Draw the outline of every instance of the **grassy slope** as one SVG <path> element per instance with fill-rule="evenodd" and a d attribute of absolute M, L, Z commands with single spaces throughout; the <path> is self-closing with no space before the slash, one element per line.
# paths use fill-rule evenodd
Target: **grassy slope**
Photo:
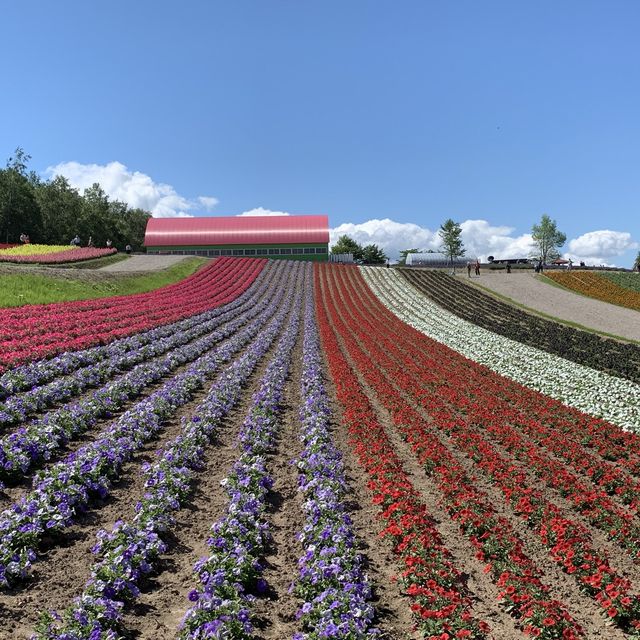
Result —
<path fill-rule="evenodd" d="M 21 272 L 0 273 L 0 307 L 6 307 L 96 298 L 145 292 L 176 282 L 187 277 L 208 261 L 203 258 L 188 258 L 164 270 L 140 274 L 107 273 L 90 270 L 82 270 L 66 269 L 63 276 L 59 272 L 54 275 L 49 275 L 42 271 L 25 270 Z"/>

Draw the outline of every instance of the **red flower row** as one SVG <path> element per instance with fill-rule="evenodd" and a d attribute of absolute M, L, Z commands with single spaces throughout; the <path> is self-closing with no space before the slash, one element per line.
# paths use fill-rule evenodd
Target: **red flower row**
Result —
<path fill-rule="evenodd" d="M 332 319 L 360 373 L 376 393 L 379 400 L 391 414 L 394 423 L 411 445 L 419 460 L 444 496 L 444 505 L 474 546 L 478 558 L 487 562 L 487 570 L 501 589 L 500 595 L 506 610 L 518 619 L 526 632 L 536 635 L 544 629 L 544 637 L 578 638 L 583 632 L 562 604 L 548 597 L 548 589 L 540 580 L 541 573 L 523 551 L 522 543 L 507 520 L 498 516 L 486 495 L 474 488 L 473 480 L 467 476 L 461 465 L 389 379 L 396 380 L 400 375 L 409 389 L 416 384 L 416 377 L 410 376 L 387 355 L 388 348 L 394 349 L 361 312 L 361 301 L 353 298 L 358 293 L 349 288 L 335 270 L 327 270 L 327 279 L 331 281 L 331 275 L 337 275 L 337 281 L 331 289 L 334 294 L 333 304 L 340 306 L 340 311 L 334 311 Z M 351 307 L 351 317 L 342 300 L 358 302 Z M 360 343 L 365 344 L 367 352 L 361 348 Z"/>
<path fill-rule="evenodd" d="M 487 638 L 488 625 L 472 616 L 470 599 L 461 574 L 454 565 L 450 554 L 444 546 L 431 518 L 406 474 L 367 398 L 358 384 L 339 346 L 337 335 L 331 328 L 326 307 L 317 295 L 316 307 L 320 332 L 339 400 L 344 408 L 342 418 L 348 429 L 354 450 L 370 479 L 368 485 L 373 493 L 373 502 L 381 507 L 381 516 L 387 524 L 381 535 L 391 537 L 395 551 L 403 561 L 402 581 L 412 601 L 411 609 L 419 627 L 427 638 Z M 324 288 L 320 270 L 315 271 L 315 286 L 317 294 Z"/>
<path fill-rule="evenodd" d="M 0 372 L 13 365 L 47 357 L 57 353 L 107 343 L 117 338 L 173 322 L 214 308 L 232 301 L 250 286 L 264 266 L 266 260 L 227 258 L 221 258 L 182 281 L 148 293 L 55 304 L 36 305 L 0 310 Z"/>
<path fill-rule="evenodd" d="M 431 434 L 427 424 L 412 420 L 410 403 L 419 404 L 427 410 L 434 424 L 448 435 L 476 461 L 481 462 L 486 452 L 481 452 L 474 444 L 487 424 L 505 422 L 518 417 L 521 409 L 514 398 L 515 407 L 509 408 L 499 396 L 507 382 L 436 343 L 401 322 L 386 310 L 368 290 L 358 273 L 350 270 L 351 279 L 357 286 L 342 285 L 339 298 L 351 301 L 352 318 L 349 327 L 365 345 L 371 357 L 362 362 L 361 371 L 369 377 L 380 368 L 407 394 L 399 402 L 404 413 L 397 415 L 417 449 Z M 482 466 L 508 497 L 518 512 L 537 528 L 543 540 L 551 549 L 552 556 L 580 581 L 620 627 L 639 626 L 640 598 L 631 595 L 629 582 L 617 575 L 604 555 L 592 549 L 589 536 L 585 529 L 561 516 L 559 509 L 548 503 L 537 502 L 543 497 L 527 488 L 524 474 L 517 475 L 512 461 L 500 458 L 494 450 Z M 431 440 L 423 448 L 427 455 L 435 443 Z M 505 475 L 489 473 L 493 467 L 499 468 Z M 570 558 L 580 558 L 579 562 L 567 563 Z M 480 377 L 483 384 L 474 382 Z M 385 394 L 394 395 L 386 388 Z"/>

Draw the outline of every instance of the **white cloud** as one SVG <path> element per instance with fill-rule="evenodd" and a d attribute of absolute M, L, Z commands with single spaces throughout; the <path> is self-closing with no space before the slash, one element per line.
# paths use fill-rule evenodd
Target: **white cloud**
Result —
<path fill-rule="evenodd" d="M 374 219 L 358 224 L 346 223 L 330 230 L 330 241 L 333 245 L 341 235 L 348 235 L 362 245 L 378 244 L 392 260 L 398 260 L 400 250 L 412 248 L 439 250 L 442 244 L 437 229 L 433 230 L 411 223 L 400 223 L 388 219 Z M 484 220 L 468 220 L 461 223 L 463 242 L 468 256 L 485 260 L 487 256 L 492 255 L 497 258 L 514 257 L 528 257 L 531 250 L 531 238 L 528 233 L 517 237 L 510 236 L 514 229 L 506 226 L 493 226 Z"/>
<path fill-rule="evenodd" d="M 269 210 L 262 207 L 258 207 L 253 209 L 237 214 L 237 217 L 265 216 L 288 216 L 291 214 L 287 212 Z"/>
<path fill-rule="evenodd" d="M 98 182 L 110 198 L 122 201 L 133 207 L 138 207 L 151 212 L 154 217 L 189 217 L 202 208 L 209 211 L 218 203 L 217 199 L 210 196 L 200 196 L 194 200 L 178 194 L 171 185 L 154 182 L 150 176 L 137 171 L 132 172 L 122 163 L 115 161 L 105 165 L 93 164 L 83 164 L 72 161 L 48 167 L 45 173 L 52 178 L 58 175 L 65 176 L 71 185 L 81 191 Z"/>
<path fill-rule="evenodd" d="M 598 230 L 589 232 L 569 241 L 568 245 L 569 251 L 564 254 L 564 258 L 570 258 L 575 262 L 583 261 L 588 265 L 598 265 L 602 264 L 613 267 L 612 260 L 630 250 L 639 247 L 638 243 L 632 240 L 630 233 L 607 230 Z"/>
<path fill-rule="evenodd" d="M 413 223 L 399 223 L 387 218 L 385 219 L 373 219 L 360 224 L 346 223 L 342 224 L 330 230 L 330 243 L 335 244 L 339 236 L 347 235 L 362 245 L 376 244 L 385 251 L 391 260 L 398 260 L 399 251 L 410 248 L 429 249 L 437 250 L 440 244 L 436 233 Z"/>
<path fill-rule="evenodd" d="M 526 258 L 530 256 L 533 249 L 531 234 L 524 234 L 515 237 L 511 235 L 515 229 L 508 226 L 493 226 L 485 220 L 479 219 L 477 220 L 467 220 L 461 223 L 462 232 L 461 236 L 468 255 L 484 260 L 491 255 L 497 259 L 514 258 Z"/>

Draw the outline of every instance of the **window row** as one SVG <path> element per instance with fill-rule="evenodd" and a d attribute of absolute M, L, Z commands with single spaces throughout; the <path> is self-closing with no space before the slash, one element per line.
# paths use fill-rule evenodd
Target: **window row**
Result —
<path fill-rule="evenodd" d="M 158 253 L 164 254 L 168 253 L 207 256 L 265 256 L 288 255 L 319 254 L 328 254 L 327 247 L 295 247 L 293 248 L 261 248 L 253 249 L 249 248 L 245 249 L 215 249 L 205 250 L 183 251 L 176 250 L 170 251 L 159 251 Z"/>

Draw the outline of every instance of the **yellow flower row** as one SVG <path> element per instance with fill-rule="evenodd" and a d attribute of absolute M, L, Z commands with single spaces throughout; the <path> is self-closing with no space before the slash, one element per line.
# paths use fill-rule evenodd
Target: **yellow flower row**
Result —
<path fill-rule="evenodd" d="M 597 272 L 596 271 L 547 271 L 545 275 L 563 286 L 588 296 L 607 302 L 633 309 L 640 310 L 640 293 L 621 287 Z"/>
<path fill-rule="evenodd" d="M 67 245 L 53 245 L 31 244 L 25 244 L 18 246 L 0 250 L 0 255 L 41 255 L 66 251 L 74 247 Z"/>

